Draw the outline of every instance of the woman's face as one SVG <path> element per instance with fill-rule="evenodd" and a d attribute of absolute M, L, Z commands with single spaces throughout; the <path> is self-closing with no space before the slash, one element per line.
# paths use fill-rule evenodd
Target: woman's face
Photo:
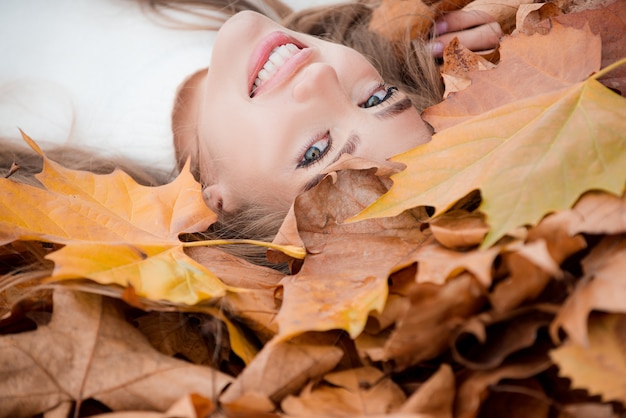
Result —
<path fill-rule="evenodd" d="M 250 203 L 267 206 L 271 210 L 286 210 L 297 194 L 319 181 L 319 172 L 345 152 L 372 160 L 382 160 L 430 140 L 430 133 L 417 112 L 402 93 L 384 83 L 377 71 L 362 55 L 352 49 L 288 30 L 263 16 L 252 12 L 242 12 L 229 19 L 220 30 L 215 42 L 209 71 L 200 85 L 198 125 L 198 139 L 210 156 L 210 161 L 203 164 L 212 164 L 216 182 L 210 189 L 211 199 L 219 199 L 223 210 L 234 211 L 243 204 Z"/>

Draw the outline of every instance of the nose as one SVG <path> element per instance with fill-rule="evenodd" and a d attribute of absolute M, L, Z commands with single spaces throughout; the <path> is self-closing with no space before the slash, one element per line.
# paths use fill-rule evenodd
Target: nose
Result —
<path fill-rule="evenodd" d="M 346 93 L 342 86 L 337 73 L 334 67 L 327 63 L 312 63 L 300 73 L 300 78 L 294 86 L 292 92 L 294 100 L 299 103 L 308 102 L 320 99 L 327 102 L 332 99 L 336 100 L 342 97 L 345 101 Z"/>

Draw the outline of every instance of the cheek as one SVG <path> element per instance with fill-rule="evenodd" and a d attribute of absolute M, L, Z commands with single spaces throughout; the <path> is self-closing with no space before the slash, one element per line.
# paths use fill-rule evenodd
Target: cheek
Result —
<path fill-rule="evenodd" d="M 431 137 L 430 131 L 417 112 L 417 111 L 410 110 L 392 120 L 383 122 L 376 131 L 377 135 L 377 139 L 371 143 L 376 147 L 373 151 L 377 154 L 377 158 L 385 159 L 404 152 L 426 142 L 430 141 Z"/>

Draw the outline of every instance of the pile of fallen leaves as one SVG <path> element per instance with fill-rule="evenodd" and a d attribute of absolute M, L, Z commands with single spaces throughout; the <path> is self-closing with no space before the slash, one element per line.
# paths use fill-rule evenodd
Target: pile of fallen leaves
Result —
<path fill-rule="evenodd" d="M 518 19 L 516 34 L 503 39 L 495 69 L 455 42 L 448 47 L 443 69 L 448 99 L 426 111 L 423 117 L 437 130 L 432 142 L 399 156 L 390 164 L 375 164 L 350 157 L 339 160 L 319 186 L 298 197 L 267 257 L 276 262 L 289 262 L 291 275 L 250 264 L 214 246 L 223 242 L 180 240 L 208 227 L 216 218 L 202 203 L 200 187 L 186 170 L 173 183 L 155 188 L 139 186 L 121 171 L 102 176 L 68 169 L 46 158 L 31 139 L 26 140 L 45 159 L 37 188 L 1 178 L 0 214 L 0 343 L 0 416 L 205 417 L 340 416 L 457 417 L 617 417 L 626 415 L 626 99 L 625 66 L 609 66 L 626 55 L 626 2 L 619 0 L 603 8 L 552 17 Z"/>

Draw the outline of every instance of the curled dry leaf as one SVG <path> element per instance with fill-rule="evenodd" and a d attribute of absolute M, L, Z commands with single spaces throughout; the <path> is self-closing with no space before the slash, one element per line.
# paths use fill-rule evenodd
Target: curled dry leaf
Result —
<path fill-rule="evenodd" d="M 465 252 L 449 250 L 430 240 L 428 243 L 423 245 L 408 256 L 406 260 L 414 261 L 418 261 L 418 269 L 416 279 L 418 283 L 427 283 L 442 284 L 465 271 L 471 272 L 486 289 L 491 285 L 492 276 L 491 272 L 494 259 L 498 256 L 500 249 L 496 247 Z"/>
<path fill-rule="evenodd" d="M 503 379 L 524 379 L 535 375 L 542 371 L 546 370 L 550 365 L 549 360 L 542 358 L 537 358 L 525 362 L 503 365 L 501 367 L 491 370 L 467 373 L 463 378 L 457 390 L 457 396 L 455 406 L 455 412 L 454 416 L 460 418 L 473 418 L 478 416 L 479 410 L 482 402 L 489 396 L 490 386 L 496 384 Z"/>
<path fill-rule="evenodd" d="M 489 312 L 474 317 L 472 321 L 466 322 L 458 331 L 452 345 L 452 353 L 456 361 L 473 370 L 486 370 L 498 368 L 508 357 L 521 350 L 531 347 L 536 343 L 540 329 L 548 327 L 554 316 L 554 312 L 537 307 L 533 307 L 505 313 Z"/>
<path fill-rule="evenodd" d="M 564 303 L 551 327 L 551 334 L 556 340 L 559 328 L 563 328 L 571 340 L 584 347 L 589 344 L 587 332 L 587 320 L 591 311 L 596 310 L 604 312 L 626 313 L 626 306 L 624 302 L 626 295 L 626 284 L 623 279 L 623 273 L 626 269 L 626 238 L 623 234 L 618 236 L 607 236 L 583 259 L 582 264 L 584 272 L 584 277 L 578 284 L 574 291 Z"/>
<path fill-rule="evenodd" d="M 489 298 L 494 310 L 501 312 L 509 311 L 519 306 L 526 301 L 534 299 L 541 293 L 552 278 L 561 276 L 559 267 L 549 255 L 544 241 L 536 241 L 524 245 L 516 251 L 502 254 L 509 271 L 509 277 L 497 283 L 490 293 Z"/>
<path fill-rule="evenodd" d="M 494 64 L 477 54 L 464 47 L 456 37 L 444 48 L 443 57 L 443 64 L 441 68 L 441 73 L 445 87 L 443 98 L 446 99 L 452 94 L 467 88 L 471 84 L 471 80 L 468 75 L 472 71 L 480 71 L 495 68 Z"/>
<path fill-rule="evenodd" d="M 483 290 L 471 275 L 465 273 L 440 286 L 427 283 L 415 285 L 410 296 L 411 305 L 404 317 L 399 320 L 394 330 L 385 341 L 383 360 L 393 360 L 393 364 L 396 369 L 401 370 L 425 360 L 432 359 L 440 354 L 449 347 L 450 341 L 456 330 L 466 319 L 478 311 L 484 305 Z"/>
<path fill-rule="evenodd" d="M 601 395 L 604 401 L 618 401 L 626 404 L 626 341 L 624 337 L 626 333 L 626 314 L 599 314 L 590 316 L 587 343 L 584 347 L 574 340 L 567 341 L 562 345 L 550 352 L 550 356 L 559 368 L 559 374 L 571 378 L 573 387 L 585 389 L 590 393 Z"/>
<path fill-rule="evenodd" d="M 454 374 L 451 367 L 447 364 L 443 363 L 436 372 L 411 395 L 397 412 L 406 414 L 411 413 L 416 413 L 423 414 L 431 418 L 445 418 L 452 417 L 454 400 L 456 391 Z"/>
<path fill-rule="evenodd" d="M 111 301 L 98 296 L 57 289 L 54 294 L 54 309 L 51 322 L 34 331 L 0 337 L 0 373 L 3 377 L 0 381 L 0 402 L 3 406 L 1 415 L 7 417 L 37 415 L 63 402 L 75 402 L 77 410 L 86 399 L 94 399 L 114 410 L 128 409 L 165 411 L 178 399 L 189 393 L 197 393 L 212 400 L 232 379 L 214 369 L 195 365 L 163 355 L 152 348 L 140 332 L 127 323 L 122 315 Z"/>
<path fill-rule="evenodd" d="M 626 193 L 621 198 L 612 194 L 594 191 L 591 191 L 583 196 L 573 209 L 573 215 L 569 223 L 569 229 L 568 231 L 571 235 L 583 232 L 591 234 L 618 234 L 626 232 Z"/>
<path fill-rule="evenodd" d="M 575 215 L 575 210 L 567 210 L 548 215 L 537 225 L 529 229 L 527 239 L 531 243 L 539 241 L 544 242 L 549 256 L 553 261 L 551 262 L 559 265 L 564 262 L 567 258 L 587 247 L 586 240 L 580 235 L 576 235 L 577 231 L 573 231 L 572 225 L 578 222 L 579 217 Z M 551 271 L 553 267 L 546 269 L 546 271 Z M 558 275 L 558 273 L 553 272 L 553 274 Z"/>
<path fill-rule="evenodd" d="M 562 13 L 560 8 L 554 3 L 548 2 L 544 3 L 523 4 L 519 8 L 516 15 L 516 22 L 515 26 L 517 32 L 527 35 L 531 35 L 537 32 L 542 34 L 546 34 L 549 32 L 548 28 L 539 26 L 540 23 L 549 18 L 561 15 Z"/>
<path fill-rule="evenodd" d="M 466 249 L 480 245 L 489 228 L 485 222 L 482 214 L 475 212 L 470 212 L 462 210 L 455 210 L 446 213 L 434 219 L 430 223 L 430 229 L 435 239 L 443 246 L 450 249 Z"/>

